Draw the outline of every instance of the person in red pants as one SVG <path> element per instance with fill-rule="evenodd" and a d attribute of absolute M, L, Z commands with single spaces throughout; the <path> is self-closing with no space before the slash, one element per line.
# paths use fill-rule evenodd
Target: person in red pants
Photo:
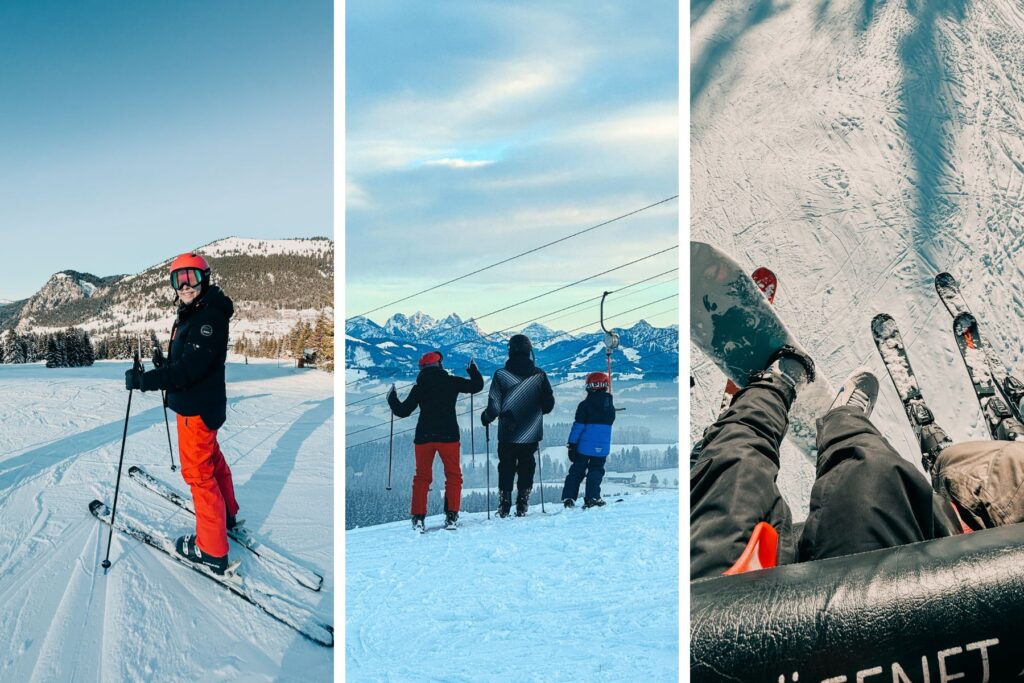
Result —
<path fill-rule="evenodd" d="M 405 400 L 401 402 L 393 385 L 387 399 L 392 412 L 400 418 L 408 417 L 419 406 L 420 412 L 414 437 L 416 469 L 413 480 L 411 510 L 413 527 L 422 531 L 425 523 L 428 490 L 432 480 L 432 467 L 435 454 L 440 454 L 445 472 L 445 496 L 446 528 L 456 528 L 460 507 L 462 478 L 460 458 L 460 431 L 456 416 L 455 405 L 459 393 L 478 393 L 483 387 L 483 377 L 472 360 L 467 368 L 469 379 L 450 375 L 442 366 L 442 353 L 435 351 L 424 354 L 419 361 L 420 370 L 415 384 Z"/>
<path fill-rule="evenodd" d="M 221 575 L 228 567 L 228 529 L 236 528 L 239 506 L 235 498 L 230 469 L 217 443 L 217 431 L 226 421 L 226 393 L 225 370 L 230 320 L 234 311 L 233 304 L 220 288 L 210 283 L 211 267 L 205 259 L 194 252 L 175 257 L 170 266 L 170 283 L 177 295 L 179 305 L 167 357 L 156 347 L 153 358 L 154 369 L 147 372 L 134 369 L 126 371 L 126 388 L 145 391 L 166 390 L 167 406 L 177 413 L 177 429 L 182 476 L 191 489 L 196 517 L 196 532 L 178 538 L 175 543 L 178 554 Z"/>

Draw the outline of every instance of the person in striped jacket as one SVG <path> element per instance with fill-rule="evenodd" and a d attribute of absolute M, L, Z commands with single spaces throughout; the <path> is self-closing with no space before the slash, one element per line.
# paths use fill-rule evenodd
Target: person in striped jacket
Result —
<path fill-rule="evenodd" d="M 507 517 L 511 509 L 513 483 L 517 484 L 516 516 L 524 516 L 527 511 L 536 465 L 535 454 L 543 437 L 543 415 L 551 412 L 555 405 L 553 390 L 545 372 L 536 367 L 531 342 L 527 336 L 520 334 L 510 337 L 508 349 L 509 356 L 504 367 L 496 371 L 491 381 L 487 407 L 481 413 L 481 422 L 485 427 L 495 420 L 499 420 L 498 441 L 499 517 Z"/>
<path fill-rule="evenodd" d="M 605 505 L 600 493 L 600 487 L 604 474 L 605 462 L 610 451 L 612 426 L 615 418 L 615 407 L 609 390 L 610 378 L 605 372 L 593 372 L 587 376 L 585 385 L 588 396 L 577 407 L 575 418 L 567 443 L 568 455 L 571 464 L 566 477 L 562 493 L 563 504 L 567 508 L 574 507 L 582 481 L 586 478 L 584 508 Z"/>

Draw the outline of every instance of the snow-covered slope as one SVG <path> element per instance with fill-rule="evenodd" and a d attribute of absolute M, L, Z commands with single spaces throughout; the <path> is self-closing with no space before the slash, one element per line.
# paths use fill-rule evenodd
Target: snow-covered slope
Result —
<path fill-rule="evenodd" d="M 0 681 L 63 681 L 332 680 L 333 651 L 313 644 L 214 583 L 136 541 L 115 533 L 108 576 L 101 569 L 108 533 L 89 513 L 86 505 L 95 497 L 112 503 L 127 397 L 122 380 L 126 362 L 102 362 L 84 369 L 47 369 L 39 365 L 0 366 L 0 513 Z M 322 592 L 313 593 L 261 569 L 245 551 L 232 544 L 231 558 L 243 560 L 242 568 L 333 624 L 332 473 L 333 400 L 331 375 L 261 364 L 233 364 L 228 365 L 228 419 L 218 436 L 233 473 L 236 493 L 249 528 L 270 547 L 326 577 Z M 171 538 L 189 530 L 195 520 L 126 478 L 129 466 L 137 464 L 186 493 L 180 472 L 172 472 L 159 394 L 134 392 L 117 515 L 150 522 Z"/>
<path fill-rule="evenodd" d="M 407 521 L 347 531 L 346 536 L 346 672 L 349 681 L 419 681 L 472 682 L 490 680 L 533 682 L 562 681 L 673 681 L 678 679 L 678 493 L 658 490 L 641 495 L 636 489 L 604 485 L 604 499 L 624 501 L 593 510 L 565 510 L 549 503 L 546 516 L 535 504 L 526 518 L 488 519 L 483 513 L 462 516 L 463 526 L 455 532 L 441 530 L 441 516 L 427 518 L 428 534 L 413 533 Z"/>
<path fill-rule="evenodd" d="M 1024 189 L 1024 9 L 1018 1 L 944 2 L 837 0 L 803 3 L 768 0 L 725 0 L 694 3 L 692 17 L 692 162 L 692 237 L 719 245 L 751 268 L 768 265 L 780 276 L 776 305 L 834 383 L 862 363 L 879 373 L 883 390 L 872 420 L 906 458 L 918 463 L 917 447 L 870 337 L 871 316 L 882 311 L 892 314 L 902 330 L 910 358 L 928 402 L 954 441 L 985 437 L 985 429 L 951 333 L 952 322 L 933 290 L 933 275 L 945 269 L 957 276 L 986 336 L 1011 368 L 1024 371 L 1024 229 L 1020 207 Z M 694 353 L 693 439 L 714 416 L 725 380 L 707 360 Z M 804 517 L 813 473 L 810 463 L 787 451 L 780 481 L 798 519 Z"/>

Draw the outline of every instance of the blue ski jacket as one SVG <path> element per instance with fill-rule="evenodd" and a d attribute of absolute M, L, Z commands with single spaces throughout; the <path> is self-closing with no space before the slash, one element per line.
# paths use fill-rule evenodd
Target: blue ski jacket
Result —
<path fill-rule="evenodd" d="M 568 440 L 569 445 L 576 445 L 578 453 L 590 457 L 606 457 L 610 453 L 612 424 L 615 418 L 615 410 L 612 395 L 605 391 L 593 391 L 578 405 L 574 422 Z"/>

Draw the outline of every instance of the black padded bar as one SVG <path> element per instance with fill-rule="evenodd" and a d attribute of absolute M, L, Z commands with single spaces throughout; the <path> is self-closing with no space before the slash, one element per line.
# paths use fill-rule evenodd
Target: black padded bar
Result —
<path fill-rule="evenodd" d="M 700 682 L 739 681 L 746 683 L 911 683 L 1024 681 L 1024 533 L 1024 523 L 996 529 L 845 557 L 690 582 L 691 680 Z"/>

